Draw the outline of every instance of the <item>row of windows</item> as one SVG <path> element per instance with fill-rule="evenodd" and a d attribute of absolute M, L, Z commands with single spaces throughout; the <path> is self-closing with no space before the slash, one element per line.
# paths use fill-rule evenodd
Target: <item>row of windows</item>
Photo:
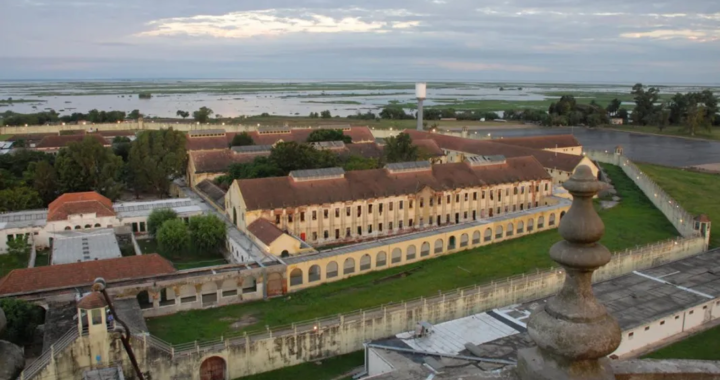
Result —
<path fill-rule="evenodd" d="M 535 226 L 534 219 L 530 218 L 526 221 L 519 221 L 516 226 L 512 223 L 507 224 L 506 228 L 497 225 L 494 232 L 491 228 L 486 228 L 482 234 L 479 230 L 472 233 L 472 241 L 466 232 L 460 236 L 459 245 L 454 235 L 449 238 L 446 246 L 443 239 L 437 239 L 432 247 L 429 242 L 423 242 L 420 248 L 419 257 L 427 257 L 432 253 L 437 254 L 442 253 L 445 248 L 449 251 L 458 248 L 464 248 L 470 245 L 477 245 L 483 242 L 489 242 L 493 240 L 493 236 L 497 239 L 513 236 L 516 232 L 518 234 L 534 231 Z M 305 281 L 310 282 L 320 281 L 322 277 L 320 265 L 314 265 L 309 268 L 307 280 L 305 279 L 302 269 L 296 267 L 290 274 L 290 282 L 292 286 L 302 285 Z M 358 269 L 354 258 L 345 259 L 342 269 L 342 275 L 354 274 L 356 270 L 365 271 L 372 269 L 372 259 L 369 253 L 361 257 Z M 333 261 L 326 265 L 325 274 L 326 280 L 341 275 L 337 262 Z M 388 265 L 388 257 L 386 251 L 380 251 L 375 258 L 375 268 L 381 268 Z M 402 262 L 402 252 L 401 248 L 394 248 L 390 256 L 390 263 L 394 264 Z M 417 259 L 417 250 L 415 245 L 410 245 L 405 252 L 405 260 L 409 261 Z M 544 228 L 544 217 L 539 217 L 537 221 L 537 229 Z M 548 225 L 555 225 L 555 214 L 550 214 Z"/>
<path fill-rule="evenodd" d="M 469 216 L 471 215 L 472 220 L 477 220 L 477 213 L 474 209 L 470 214 L 466 211 L 461 214 L 456 212 L 453 219 L 451 219 L 451 214 L 445 214 L 444 223 L 441 215 L 434 216 L 430 216 L 426 219 L 422 217 L 419 220 L 419 225 L 423 227 L 426 223 L 431 226 L 435 225 L 439 226 L 443 224 L 460 223 L 469 220 Z M 341 236 L 341 229 L 334 229 L 334 239 L 348 238 L 352 237 L 351 231 L 351 227 L 346 227 L 344 236 Z M 368 224 L 367 229 L 365 233 L 372 234 L 375 226 L 378 233 L 384 232 L 384 224 L 381 222 L 376 224 Z M 330 230 L 324 230 L 322 235 L 323 239 L 330 239 Z M 356 236 L 362 236 L 364 232 L 362 226 L 357 226 L 357 232 Z M 312 232 L 311 241 L 317 241 L 319 232 Z M 387 225 L 388 231 L 393 231 L 395 226 L 391 220 Z M 399 220 L 397 225 L 397 229 L 403 229 L 403 220 Z M 408 224 L 408 228 L 414 227 L 414 219 L 409 219 Z M 488 217 L 494 217 L 494 209 L 488 209 Z M 511 212 L 509 206 L 504 207 L 505 213 Z M 481 210 L 480 217 L 485 218 L 485 210 Z M 517 205 L 512 205 L 512 212 L 517 211 Z M 497 211 L 497 215 L 501 214 L 502 209 L 498 206 Z M 553 213 L 551 222 L 551 227 L 555 222 Z M 520 204 L 519 210 L 524 210 L 524 204 Z M 535 202 L 535 206 L 538 207 L 538 202 Z M 529 202 L 528 209 L 532 206 Z"/>
<path fill-rule="evenodd" d="M 634 336 L 634 332 L 629 332 L 627 336 L 629 340 L 632 340 Z M 658 323 L 660 327 L 661 326 L 665 325 L 665 320 L 662 320 Z M 644 331 L 649 331 L 651 328 L 651 326 L 645 326 Z M 690 310 L 687 314 L 692 315 L 694 314 L 694 310 Z M 678 320 L 681 316 L 677 315 L 673 317 L 675 318 L 673 319 Z M 707 304 L 702 307 L 703 310 L 707 310 Z M 716 301 L 716 306 L 720 306 L 720 301 Z"/>

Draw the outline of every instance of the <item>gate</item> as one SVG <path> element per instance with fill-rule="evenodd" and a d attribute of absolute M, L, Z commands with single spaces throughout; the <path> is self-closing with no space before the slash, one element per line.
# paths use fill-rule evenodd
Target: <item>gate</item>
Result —
<path fill-rule="evenodd" d="M 220 357 L 215 356 L 207 359 L 202 363 L 200 370 L 200 380 L 226 380 L 226 367 L 225 360 Z"/>
<path fill-rule="evenodd" d="M 285 286 L 283 276 L 279 273 L 270 273 L 267 278 L 267 297 L 280 296 L 285 293 Z"/>

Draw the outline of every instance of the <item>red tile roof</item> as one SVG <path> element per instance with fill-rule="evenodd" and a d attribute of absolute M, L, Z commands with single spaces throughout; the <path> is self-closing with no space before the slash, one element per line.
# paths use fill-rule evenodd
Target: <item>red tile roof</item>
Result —
<path fill-rule="evenodd" d="M 510 158 L 503 163 L 481 166 L 472 166 L 464 162 L 434 165 L 428 170 L 402 173 L 391 173 L 385 169 L 360 170 L 346 172 L 343 178 L 297 182 L 290 177 L 278 177 L 236 180 L 248 210 L 256 210 L 304 206 L 396 195 L 415 194 L 426 187 L 439 191 L 478 186 L 484 186 L 521 181 L 552 179 L 546 171 L 534 157 L 524 157 Z"/>
<path fill-rule="evenodd" d="M 520 137 L 496 139 L 491 141 L 500 143 L 519 146 L 536 149 L 542 149 L 565 148 L 581 146 L 581 143 L 572 135 L 548 135 L 544 136 Z"/>
<path fill-rule="evenodd" d="M 284 234 L 283 231 L 278 228 L 268 220 L 261 218 L 248 225 L 248 231 L 258 239 L 268 246 Z"/>
<path fill-rule="evenodd" d="M 506 157 L 517 157 L 534 156 L 546 169 L 556 169 L 564 171 L 571 172 L 579 165 L 584 156 L 573 155 L 553 152 L 500 143 L 495 140 L 480 140 L 457 137 L 434 133 L 412 130 L 408 129 L 403 132 L 408 133 L 413 140 L 420 139 L 432 139 L 443 149 L 451 150 L 480 155 L 502 155 Z"/>
<path fill-rule="evenodd" d="M 288 142 L 292 141 L 297 142 L 306 142 L 308 137 L 316 129 L 306 128 L 301 128 L 297 129 L 290 129 L 289 131 L 285 132 L 266 134 L 261 134 L 257 131 L 248 132 L 256 145 L 273 145 L 279 141 Z M 374 141 L 374 137 L 368 126 L 352 126 L 349 130 L 343 131 L 344 135 L 351 137 L 353 143 Z M 237 133 L 226 133 L 227 141 L 229 144 Z"/>
<path fill-rule="evenodd" d="M 195 168 L 195 173 L 216 173 L 227 172 L 230 165 L 237 163 L 248 163 L 253 161 L 256 157 L 269 156 L 269 152 L 247 153 L 236 153 L 229 149 L 225 148 L 224 150 L 196 151 L 189 153 L 189 158 L 192 162 Z"/>
<path fill-rule="evenodd" d="M 76 214 L 85 214 L 96 213 L 98 217 L 112 216 L 116 215 L 111 201 L 107 198 L 95 192 L 81 192 L 77 193 L 67 193 L 62 195 L 49 204 L 47 221 L 58 221 L 67 220 L 68 216 Z"/>
<path fill-rule="evenodd" d="M 100 131 L 96 132 L 105 137 L 126 136 L 133 136 L 135 135 L 137 131 L 133 130 L 98 130 Z"/>
<path fill-rule="evenodd" d="M 228 142 L 226 136 L 214 136 L 210 137 L 187 137 L 187 143 L 186 148 L 188 151 L 211 150 L 220 150 L 228 148 Z"/>
<path fill-rule="evenodd" d="M 364 142 L 362 143 L 345 144 L 345 149 L 348 154 L 361 156 L 365 158 L 379 158 L 383 156 L 384 152 L 383 147 L 374 142 Z"/>
<path fill-rule="evenodd" d="M 20 269 L 13 270 L 5 277 L 0 280 L 0 294 L 4 295 L 91 285 L 97 277 L 102 277 L 109 282 L 113 281 L 148 277 L 176 272 L 171 263 L 157 254 L 139 255 L 111 259 Z"/>
<path fill-rule="evenodd" d="M 104 297 L 101 293 L 93 291 L 85 296 L 77 303 L 77 307 L 85 310 L 103 308 L 108 305 Z"/>
<path fill-rule="evenodd" d="M 418 146 L 421 152 L 429 155 L 434 157 L 443 156 L 444 152 L 433 139 L 418 139 L 413 141 L 413 145 Z"/>
<path fill-rule="evenodd" d="M 42 139 L 36 146 L 37 149 L 46 149 L 61 148 L 66 146 L 73 142 L 81 142 L 86 137 L 95 139 L 105 146 L 109 147 L 111 145 L 101 135 L 97 134 L 89 134 L 85 135 L 81 134 L 74 134 L 72 135 L 59 135 L 47 136 Z"/>

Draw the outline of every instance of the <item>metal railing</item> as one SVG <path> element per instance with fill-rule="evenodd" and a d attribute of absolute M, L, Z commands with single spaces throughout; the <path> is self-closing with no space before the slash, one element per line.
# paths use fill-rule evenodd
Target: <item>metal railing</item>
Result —
<path fill-rule="evenodd" d="M 34 378 L 43 369 L 58 355 L 66 348 L 78 338 L 78 330 L 76 326 L 74 326 L 53 344 L 51 345 L 50 349 L 42 353 L 39 357 L 23 370 L 19 379 L 24 380 L 28 380 Z"/>

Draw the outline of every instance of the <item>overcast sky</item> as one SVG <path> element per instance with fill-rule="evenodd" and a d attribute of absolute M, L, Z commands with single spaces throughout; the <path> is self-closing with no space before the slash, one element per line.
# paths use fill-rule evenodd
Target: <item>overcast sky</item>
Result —
<path fill-rule="evenodd" d="M 0 79 L 175 78 L 312 79 L 522 81 L 686 83 L 720 83 L 720 0 L 510 0 L 506 1 L 462 0 L 129 0 L 0 0 Z"/>

